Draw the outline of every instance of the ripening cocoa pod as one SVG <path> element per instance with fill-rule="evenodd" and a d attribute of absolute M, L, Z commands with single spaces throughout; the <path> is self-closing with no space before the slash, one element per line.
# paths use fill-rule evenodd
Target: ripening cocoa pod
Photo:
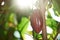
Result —
<path fill-rule="evenodd" d="M 38 10 L 34 10 L 31 16 L 30 17 L 31 25 L 33 29 L 36 33 L 38 33 L 42 30 L 43 24 L 43 19 L 41 13 L 42 15 L 42 12 Z"/>

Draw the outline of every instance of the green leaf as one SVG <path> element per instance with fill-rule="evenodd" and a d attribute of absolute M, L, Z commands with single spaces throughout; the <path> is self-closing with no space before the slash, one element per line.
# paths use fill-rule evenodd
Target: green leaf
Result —
<path fill-rule="evenodd" d="M 57 26 L 57 22 L 51 18 L 48 18 L 46 21 L 46 25 L 49 26 L 54 30 L 56 30 Z"/>
<path fill-rule="evenodd" d="M 21 20 L 20 24 L 18 24 L 18 30 L 20 30 L 20 31 L 24 29 L 28 24 L 29 20 L 25 17 L 24 16 Z"/>
<path fill-rule="evenodd" d="M 13 13 L 11 13 L 9 17 L 9 21 L 13 23 L 14 21 L 15 14 Z"/>
<path fill-rule="evenodd" d="M 22 37 L 24 37 L 24 35 L 27 31 L 29 21 L 26 17 L 22 17 L 20 24 L 19 23 L 17 29 L 18 27 L 18 29 L 21 33 Z"/>

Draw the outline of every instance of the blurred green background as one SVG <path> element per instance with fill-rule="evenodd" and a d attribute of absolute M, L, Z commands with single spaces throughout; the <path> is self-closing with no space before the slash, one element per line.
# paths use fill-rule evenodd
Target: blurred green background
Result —
<path fill-rule="evenodd" d="M 31 40 L 42 40 L 42 32 L 41 32 L 38 34 L 36 32 L 33 31 L 33 29 L 31 28 L 30 20 L 29 19 L 30 19 L 30 16 L 29 16 L 30 14 L 29 13 L 32 13 L 33 10 L 29 8 L 26 8 L 26 9 L 21 9 L 21 10 L 19 8 L 18 9 L 16 7 L 14 7 L 15 5 L 13 5 L 12 6 L 9 4 L 11 0 L 6 0 L 6 1 L 4 1 L 2 0 L 0 1 L 0 40 L 29 40 L 29 37 Z M 59 16 L 60 16 L 60 0 L 49 0 L 48 5 L 47 5 L 47 10 L 46 10 L 46 27 L 47 27 L 47 38 L 48 38 L 48 40 L 55 40 L 57 36 L 60 33 L 60 20 L 58 19 L 58 17 L 60 18 Z M 53 9 L 49 11 L 49 9 Z M 5 3 L 2 3 L 2 2 L 5 2 Z M 52 10 L 54 10 L 52 11 Z M 55 14 L 53 15 L 53 14 Z M 57 17 L 55 18 L 55 17 Z M 18 10 L 19 9 L 19 10 Z M 19 10 L 20 10 L 20 11 Z M 54 12 L 54 13 L 53 12 Z M 34 32 L 34 33 L 33 32 Z M 33 38 L 34 37 L 34 38 Z"/>

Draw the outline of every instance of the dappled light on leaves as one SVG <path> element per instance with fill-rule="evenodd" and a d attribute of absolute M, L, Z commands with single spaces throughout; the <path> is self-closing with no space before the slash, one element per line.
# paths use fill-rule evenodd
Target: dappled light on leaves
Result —
<path fill-rule="evenodd" d="M 43 35 L 42 31 L 43 33 L 42 29 L 43 25 L 43 17 L 41 16 L 46 15 L 44 16 L 45 18 L 45 23 L 46 21 L 45 26 L 46 24 L 47 38 L 49 40 L 53 40 L 57 39 L 60 40 L 60 33 L 59 35 L 60 31 L 60 0 L 48 0 L 48 3 L 47 1 L 46 3 L 47 0 L 0 0 L 0 40 L 42 40 L 43 38 L 42 34 Z M 45 12 L 47 13 L 44 13 Z M 42 14 L 43 13 L 45 14 Z"/>

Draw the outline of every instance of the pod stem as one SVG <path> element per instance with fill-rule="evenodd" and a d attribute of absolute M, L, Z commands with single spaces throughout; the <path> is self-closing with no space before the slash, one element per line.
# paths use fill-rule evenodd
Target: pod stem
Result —
<path fill-rule="evenodd" d="M 43 15 L 43 22 L 42 33 L 43 40 L 47 40 L 47 32 L 45 22 L 46 24 L 45 20 L 46 22 L 45 18 L 45 14 L 43 13 L 42 17 Z"/>

